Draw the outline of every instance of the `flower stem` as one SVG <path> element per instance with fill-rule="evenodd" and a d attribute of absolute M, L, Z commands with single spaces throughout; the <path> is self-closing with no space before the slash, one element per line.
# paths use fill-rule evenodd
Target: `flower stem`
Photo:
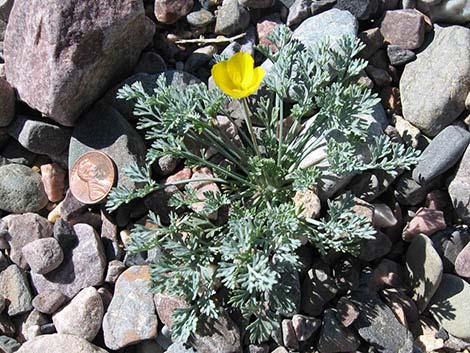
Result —
<path fill-rule="evenodd" d="M 248 105 L 247 100 L 248 99 L 244 98 L 241 100 L 244 112 L 244 116 L 252 141 L 255 151 L 257 156 L 260 156 L 259 146 L 258 146 L 255 133 L 253 127 L 251 119 Z"/>

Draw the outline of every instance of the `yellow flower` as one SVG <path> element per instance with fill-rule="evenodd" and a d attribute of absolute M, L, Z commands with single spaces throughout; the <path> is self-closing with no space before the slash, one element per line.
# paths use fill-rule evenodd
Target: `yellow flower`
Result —
<path fill-rule="evenodd" d="M 251 55 L 243 52 L 238 52 L 232 56 L 229 60 L 223 61 L 214 65 L 211 71 L 214 80 L 216 84 L 223 92 L 232 97 L 237 99 L 246 97 L 256 92 L 264 77 L 265 73 L 264 69 L 261 67 L 254 68 L 254 60 Z"/>

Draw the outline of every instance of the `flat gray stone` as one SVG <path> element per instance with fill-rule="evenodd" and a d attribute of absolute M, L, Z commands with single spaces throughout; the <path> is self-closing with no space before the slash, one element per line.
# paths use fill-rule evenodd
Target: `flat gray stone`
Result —
<path fill-rule="evenodd" d="M 151 288 L 150 266 L 132 266 L 120 275 L 116 283 L 114 295 L 103 320 L 103 328 L 104 340 L 107 347 L 113 350 L 117 350 L 126 346 L 137 343 L 144 340 L 155 338 L 157 334 L 158 319 L 155 310 Z"/>
<path fill-rule="evenodd" d="M 215 33 L 219 34 L 223 34 L 228 36 L 240 33 L 248 28 L 250 21 L 250 15 L 246 8 L 239 4 L 239 0 L 224 0 L 222 5 L 219 9 L 216 21 L 215 29 Z"/>
<path fill-rule="evenodd" d="M 106 261 L 103 246 L 99 237 L 94 229 L 89 224 L 77 224 L 73 226 L 74 234 L 69 234 L 74 245 L 64 250 L 64 260 L 60 266 L 55 270 L 45 275 L 42 275 L 32 272 L 31 275 L 32 282 L 38 293 L 50 291 L 59 291 L 69 298 L 73 298 L 81 289 L 102 284 L 106 265 Z"/>
<path fill-rule="evenodd" d="M 69 171 L 77 159 L 84 153 L 97 150 L 106 153 L 114 162 L 117 169 L 117 174 L 118 186 L 124 186 L 134 190 L 136 184 L 128 177 L 123 173 L 124 169 L 133 163 L 143 165 L 146 148 L 143 139 L 118 111 L 109 105 L 103 102 L 98 102 L 94 107 L 81 118 L 73 131 L 69 149 Z"/>
<path fill-rule="evenodd" d="M 467 341 L 470 340 L 470 306 L 468 302 L 470 295 L 470 284 L 457 276 L 450 274 L 443 274 L 441 284 L 432 299 L 429 310 L 433 316 L 444 329 L 452 335 Z"/>
<path fill-rule="evenodd" d="M 48 201 L 40 175 L 36 173 L 26 166 L 14 164 L 8 164 L 0 167 L 0 209 L 9 212 L 16 213 L 35 212 L 40 210 L 46 206 Z"/>
<path fill-rule="evenodd" d="M 108 353 L 108 351 L 94 345 L 84 339 L 72 335 L 62 334 L 49 334 L 35 337 L 35 338 L 23 344 L 17 353 L 65 353 L 63 352 L 72 353 Z"/>
<path fill-rule="evenodd" d="M 338 312 L 334 309 L 327 309 L 324 313 L 322 327 L 318 344 L 318 349 L 320 353 L 352 352 L 356 350 L 360 345 L 360 341 L 353 329 L 349 327 L 344 327 L 340 322 L 338 318 Z"/>
<path fill-rule="evenodd" d="M 9 316 L 25 313 L 33 308 L 31 303 L 32 299 L 31 293 L 26 276 L 17 265 L 11 265 L 0 273 L 0 292 L 9 303 L 7 312 Z"/>
<path fill-rule="evenodd" d="M 422 185 L 427 183 L 431 180 L 441 175 L 451 168 L 459 161 L 466 149 L 470 141 L 470 133 L 462 127 L 452 125 L 447 127 L 436 136 L 426 148 L 420 157 L 420 161 L 413 171 L 412 176 L 416 181 Z"/>
<path fill-rule="evenodd" d="M 440 27 L 435 25 L 435 35 L 430 45 L 419 54 L 416 60 L 406 65 L 400 81 L 400 91 L 404 118 L 417 127 L 427 135 L 432 136 L 436 135 L 459 116 L 465 110 L 465 100 L 470 90 L 470 41 L 470 29 L 460 26 Z"/>
<path fill-rule="evenodd" d="M 70 136 L 70 132 L 64 128 L 44 121 L 34 119 L 24 116 L 17 116 L 13 122 L 9 125 L 9 134 L 28 150 L 35 153 L 50 156 L 51 158 L 58 157 L 68 146 Z"/>
<path fill-rule="evenodd" d="M 406 266 L 408 273 L 410 287 L 412 291 L 412 298 L 417 304 L 418 309 L 420 313 L 425 310 L 434 294 L 440 285 L 443 272 L 443 263 L 438 253 L 435 249 L 430 238 L 422 234 L 418 234 L 413 240 L 408 248 L 406 256 Z"/>
<path fill-rule="evenodd" d="M 355 17 L 348 11 L 344 11 L 337 9 L 331 9 L 309 18 L 302 22 L 294 32 L 294 37 L 300 40 L 308 47 L 314 46 L 329 37 L 334 41 L 345 35 L 356 36 L 358 29 L 358 23 Z"/>
<path fill-rule="evenodd" d="M 353 325 L 357 330 L 360 336 L 366 341 L 375 347 L 378 353 L 410 353 L 414 352 L 413 347 L 413 335 L 408 329 L 399 323 L 391 309 L 378 298 L 362 293 L 356 293 L 352 298 L 352 302 L 356 305 L 360 313 L 358 318 L 354 321 Z"/>
<path fill-rule="evenodd" d="M 241 345 L 239 328 L 227 314 L 224 312 L 220 314 L 219 319 L 199 320 L 197 330 L 190 339 L 190 341 L 194 349 L 199 353 L 211 353 L 215 352 L 222 353 L 236 353 L 240 352 L 242 347 Z"/>

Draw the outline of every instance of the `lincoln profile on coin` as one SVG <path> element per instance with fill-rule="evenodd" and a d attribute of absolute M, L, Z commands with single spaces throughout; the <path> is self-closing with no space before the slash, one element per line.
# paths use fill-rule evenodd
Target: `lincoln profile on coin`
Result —
<path fill-rule="evenodd" d="M 109 180 L 106 179 L 106 173 L 98 168 L 94 163 L 87 158 L 80 161 L 77 170 L 77 174 L 80 179 L 87 183 L 88 195 L 90 200 L 95 201 L 101 199 L 109 190 L 112 185 Z"/>

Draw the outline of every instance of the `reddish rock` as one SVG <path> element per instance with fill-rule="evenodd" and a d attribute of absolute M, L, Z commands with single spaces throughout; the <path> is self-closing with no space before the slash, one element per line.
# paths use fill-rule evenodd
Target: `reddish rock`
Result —
<path fill-rule="evenodd" d="M 429 236 L 440 230 L 446 229 L 446 223 L 444 217 L 444 213 L 441 211 L 429 208 L 422 207 L 418 210 L 413 218 L 404 228 L 402 236 L 404 240 L 409 241 L 413 239 L 416 236 L 421 233 Z"/>
<path fill-rule="evenodd" d="M 42 293 L 48 291 L 59 291 L 69 298 L 73 297 L 83 288 L 100 285 L 103 282 L 106 263 L 103 247 L 100 238 L 94 229 L 89 224 L 76 224 L 73 228 L 73 233 L 68 235 L 68 244 L 64 243 L 59 239 L 64 251 L 64 260 L 60 266 L 54 271 L 45 275 L 31 273 L 31 277 L 33 285 L 38 293 Z"/>
<path fill-rule="evenodd" d="M 190 168 L 185 168 L 181 170 L 173 175 L 169 176 L 166 180 L 166 183 L 176 182 L 177 181 L 190 179 L 192 176 L 192 172 Z M 184 184 L 182 184 L 177 187 L 181 188 L 184 188 Z"/>
<path fill-rule="evenodd" d="M 389 73 L 385 70 L 380 68 L 378 68 L 372 65 L 368 65 L 365 70 L 374 83 L 376 85 L 379 87 L 383 87 L 391 84 L 392 82 L 392 78 Z"/>
<path fill-rule="evenodd" d="M 206 198 L 205 193 L 220 193 L 220 190 L 216 183 L 209 181 L 198 181 L 196 182 L 191 182 L 190 186 L 196 190 L 197 198 L 202 202 L 198 202 L 191 205 L 192 209 L 197 212 L 203 211 L 205 205 L 204 201 Z M 194 172 L 191 179 L 215 178 L 211 171 L 207 168 L 202 168 Z M 219 212 L 215 211 L 207 216 L 211 219 L 217 219 L 218 213 Z"/>
<path fill-rule="evenodd" d="M 362 32 L 358 34 L 359 39 L 365 44 L 365 48 L 360 52 L 361 57 L 367 59 L 380 49 L 384 44 L 384 40 L 379 28 L 372 28 Z"/>
<path fill-rule="evenodd" d="M 66 172 L 58 164 L 54 163 L 47 164 L 41 165 L 41 174 L 42 180 L 46 194 L 50 202 L 57 202 L 61 201 L 64 197 L 64 193 Z"/>
<path fill-rule="evenodd" d="M 26 245 L 34 241 L 39 239 L 51 237 L 53 233 L 52 224 L 46 219 L 34 213 L 26 213 L 21 215 L 10 215 L 3 218 L 3 220 L 7 226 L 9 232 L 5 239 L 9 242 L 10 248 L 10 257 L 13 262 L 23 269 L 28 269 L 29 266 L 24 257 L 21 249 Z"/>
<path fill-rule="evenodd" d="M 468 279 L 470 279 L 470 243 L 468 243 L 465 247 L 458 255 L 455 262 L 455 271 L 459 276 L 464 277 Z"/>
<path fill-rule="evenodd" d="M 177 22 L 181 18 L 187 15 L 192 9 L 194 5 L 194 0 L 155 0 L 155 5 L 154 7 L 155 11 L 155 15 L 158 21 L 167 24 L 171 24 Z"/>
<path fill-rule="evenodd" d="M 155 25 L 145 16 L 143 2 L 131 0 L 52 0 L 45 6 L 43 0 L 16 0 L 11 12 L 5 36 L 4 51 L 7 79 L 17 91 L 19 98 L 33 108 L 63 125 L 71 126 L 82 112 L 104 93 L 106 89 L 133 68 L 138 60 L 142 49 L 152 40 Z"/>
<path fill-rule="evenodd" d="M 268 46 L 275 52 L 277 52 L 277 47 L 267 38 L 270 33 L 277 27 L 282 24 L 282 22 L 278 15 L 276 16 L 270 16 L 263 19 L 258 22 L 256 26 L 258 36 L 259 40 L 259 45 Z"/>
<path fill-rule="evenodd" d="M 167 294 L 157 293 L 154 297 L 154 301 L 157 313 L 159 318 L 162 323 L 166 325 L 170 328 L 172 327 L 172 315 L 175 309 L 184 308 L 188 306 L 184 299 L 180 298 L 173 297 Z"/>
<path fill-rule="evenodd" d="M 397 45 L 404 49 L 409 49 L 411 50 L 419 48 L 423 43 L 424 39 L 425 29 L 424 15 L 415 10 L 405 9 L 401 10 L 386 11 L 386 12 L 381 24 L 380 30 L 386 42 L 393 45 Z"/>

